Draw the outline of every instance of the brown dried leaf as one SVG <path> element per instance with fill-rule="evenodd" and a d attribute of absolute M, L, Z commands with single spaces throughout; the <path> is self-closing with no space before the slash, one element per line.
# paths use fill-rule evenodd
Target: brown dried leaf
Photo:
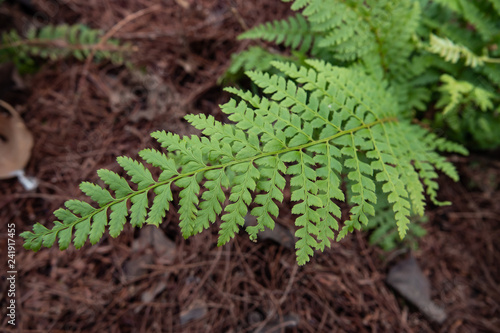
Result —
<path fill-rule="evenodd" d="M 24 169 L 31 155 L 31 150 L 33 146 L 33 137 L 31 133 L 26 127 L 22 119 L 13 107 L 0 99 L 0 106 L 11 114 L 0 113 L 0 179 L 10 178 L 16 176 L 15 171 Z"/>

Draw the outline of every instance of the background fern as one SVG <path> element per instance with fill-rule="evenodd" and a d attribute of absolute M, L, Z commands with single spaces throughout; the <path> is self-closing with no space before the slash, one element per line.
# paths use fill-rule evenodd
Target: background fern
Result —
<path fill-rule="evenodd" d="M 310 50 L 319 34 L 314 32 L 311 28 L 307 20 L 302 15 L 298 14 L 295 16 L 287 19 L 268 22 L 262 25 L 256 27 L 240 35 L 237 39 L 260 39 L 278 44 L 282 44 L 287 47 L 290 47 L 304 53 Z M 316 46 L 314 46 L 313 53 L 317 51 Z"/>
<path fill-rule="evenodd" d="M 123 64 L 125 53 L 134 50 L 130 44 L 120 45 L 120 41 L 116 39 L 111 39 L 97 49 L 99 43 L 102 35 L 100 30 L 92 29 L 85 25 L 81 24 L 76 24 L 71 26 L 64 24 L 55 26 L 51 25 L 45 26 L 38 30 L 34 28 L 30 28 L 27 32 L 25 37 L 22 37 L 14 30 L 2 34 L 2 44 L 0 47 L 0 62 L 13 61 L 18 68 L 22 71 L 28 71 L 35 67 L 35 57 L 54 60 L 72 56 L 82 61 L 96 48 L 94 56 L 97 61 L 109 60 L 117 64 Z"/>
<path fill-rule="evenodd" d="M 376 215 L 369 218 L 369 222 L 364 228 L 368 233 L 368 237 L 370 244 L 379 246 L 386 251 L 390 251 L 398 247 L 407 246 L 413 249 L 418 248 L 418 239 L 426 234 L 426 231 L 421 224 L 427 222 L 427 217 L 415 215 L 410 216 L 411 223 L 407 225 L 409 227 L 406 235 L 404 239 L 400 238 L 397 228 L 394 223 L 394 219 L 391 206 L 387 200 L 387 197 L 383 195 L 381 188 L 378 185 L 376 190 L 377 202 L 375 206 Z"/>
<path fill-rule="evenodd" d="M 128 181 L 109 170 L 99 170 L 99 177 L 114 193 L 96 184 L 83 183 L 80 188 L 95 202 L 96 207 L 82 201 L 70 200 L 65 203 L 66 208 L 55 211 L 57 220 L 51 230 L 37 223 L 31 232 L 22 233 L 25 248 L 35 250 L 53 245 L 57 239 L 61 249 L 67 248 L 71 242 L 79 249 L 89 238 L 91 244 L 98 243 L 107 227 L 112 238 L 120 234 L 128 218 L 133 226 L 148 224 L 159 225 L 173 199 L 172 184 L 180 188 L 179 199 L 180 228 L 184 237 L 192 236 L 207 228 L 221 216 L 218 246 L 225 244 L 238 232 L 251 205 L 250 214 L 257 217 L 257 225 L 245 229 L 253 240 L 259 231 L 274 227 L 274 219 L 278 214 L 277 202 L 283 201 L 283 190 L 286 185 L 285 174 L 290 176 L 291 199 L 294 203 L 292 213 L 296 215 L 297 259 L 299 264 L 307 263 L 316 249 L 322 250 L 330 245 L 331 239 L 341 239 L 349 232 L 368 224 L 369 216 L 376 215 L 375 206 L 378 200 L 375 191 L 378 185 L 390 206 L 400 238 L 406 235 L 411 214 L 423 215 L 426 195 L 436 204 L 438 169 L 457 181 L 458 177 L 454 167 L 436 151 L 467 152 L 461 146 L 445 141 L 400 116 L 401 109 L 388 86 L 357 69 L 340 68 L 319 60 L 306 60 L 307 67 L 297 67 L 293 63 L 277 62 L 271 63 L 282 75 L 251 71 L 246 74 L 269 98 L 236 89 L 228 89 L 241 100 L 232 99 L 221 109 L 234 124 L 224 124 L 204 115 L 188 115 L 185 119 L 202 132 L 202 136 L 181 137 L 161 131 L 152 134 L 167 152 L 146 149 L 138 153 L 144 161 L 163 170 L 156 181 L 144 164 L 126 157 L 119 157 L 117 161 L 130 177 Z M 351 208 L 348 216 L 341 217 L 338 201 L 347 201 Z M 346 197 L 341 188 L 343 181 L 352 195 Z M 347 221 L 339 226 L 342 217 Z M 149 198 L 155 198 L 149 207 Z"/>
<path fill-rule="evenodd" d="M 397 77 L 406 72 L 407 62 L 403 60 L 412 52 L 413 48 L 412 36 L 418 24 L 419 10 L 419 4 L 409 1 L 333 1 L 329 2 L 319 1 L 293 2 L 292 9 L 302 9 L 302 13 L 288 19 L 260 25 L 242 34 L 239 38 L 258 39 L 274 42 L 291 48 L 303 54 L 307 53 L 311 56 L 323 59 L 337 65 L 352 65 L 356 63 L 362 64 L 369 73 L 376 74 L 381 78 L 391 79 Z"/>
<path fill-rule="evenodd" d="M 432 90 L 440 92 L 436 105 L 444 111 L 435 115 L 433 126 L 447 129 L 449 137 L 467 144 L 471 147 L 483 149 L 494 148 L 500 146 L 500 137 L 496 132 L 500 127 L 499 101 L 500 95 L 500 54 L 498 48 L 500 41 L 500 17 L 497 0 L 472 2 L 459 0 L 422 1 L 426 15 L 423 19 L 419 33 L 424 41 L 429 37 L 427 50 L 437 55 L 427 59 L 426 69 L 435 73 L 433 79 L 428 84 Z"/>

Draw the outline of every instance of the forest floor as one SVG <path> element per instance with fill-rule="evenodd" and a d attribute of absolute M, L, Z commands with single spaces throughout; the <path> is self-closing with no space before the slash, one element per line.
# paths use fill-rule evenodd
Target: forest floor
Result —
<path fill-rule="evenodd" d="M 132 67 L 70 59 L 45 63 L 37 73 L 22 77 L 24 89 L 3 89 L 1 98 L 16 106 L 35 138 L 34 149 L 25 173 L 37 178 L 40 184 L 35 191 L 26 191 L 16 179 L 0 181 L 0 236 L 1 268 L 0 331 L 5 332 L 465 332 L 500 332 L 500 161 L 498 152 L 477 152 L 467 157 L 449 156 L 459 170 L 461 180 L 456 183 L 444 177 L 440 178 L 439 199 L 452 201 L 453 205 L 444 207 L 428 206 L 427 234 L 412 253 L 430 282 L 432 300 L 446 311 L 447 317 L 441 325 L 430 321 L 389 286 L 386 279 L 390 267 L 410 254 L 399 249 L 387 253 L 369 244 L 367 232 L 356 232 L 322 253 L 316 253 L 310 263 L 300 267 L 296 266 L 294 250 L 273 241 L 252 243 L 243 231 L 224 247 L 216 247 L 217 226 L 185 241 L 181 236 L 176 209 L 171 208 L 159 230 L 152 227 L 135 230 L 127 226 L 121 236 L 114 239 L 106 235 L 99 245 L 63 251 L 53 248 L 34 253 L 22 249 L 21 239 L 17 238 L 16 328 L 6 324 L 6 273 L 7 223 L 15 223 L 17 234 L 30 229 L 36 221 L 51 227 L 52 212 L 70 198 L 84 199 L 78 187 L 81 181 L 97 181 L 96 169 L 106 168 L 119 172 L 116 157 L 122 155 L 133 157 L 143 148 L 158 147 L 148 134 L 160 129 L 184 135 L 195 133 L 182 118 L 185 114 L 202 113 L 224 120 L 218 106 L 230 99 L 217 82 L 229 65 L 231 54 L 243 50 L 250 42 L 236 40 L 237 35 L 250 26 L 289 15 L 288 5 L 277 1 L 214 0 L 60 1 L 33 0 L 37 15 L 31 17 L 11 5 L 1 5 L 0 16 L 12 18 L 5 26 L 21 28 L 29 22 L 38 24 L 81 23 L 106 31 L 115 30 L 113 36 L 133 44 L 138 49 L 127 57 Z M 277 222 L 293 232 L 295 222 L 286 199 Z"/>

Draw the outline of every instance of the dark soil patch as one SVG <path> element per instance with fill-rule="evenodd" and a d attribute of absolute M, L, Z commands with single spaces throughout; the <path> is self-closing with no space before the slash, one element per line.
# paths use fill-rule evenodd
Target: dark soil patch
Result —
<path fill-rule="evenodd" d="M 181 134 L 194 133 L 182 117 L 189 113 L 204 113 L 223 119 L 217 106 L 229 99 L 216 82 L 229 64 L 230 54 L 245 48 L 246 42 L 236 42 L 236 36 L 247 26 L 288 15 L 288 6 L 277 1 L 211 0 L 173 0 L 161 2 L 158 9 L 129 22 L 113 36 L 136 44 L 140 51 L 130 56 L 136 70 L 108 64 L 83 64 L 74 60 L 65 60 L 46 64 L 35 76 L 24 78 L 30 90 L 11 98 L 36 138 L 31 161 L 26 172 L 40 181 L 37 191 L 27 193 L 16 180 L 3 180 L 0 185 L 0 247 L 2 255 L 0 323 L 5 332 L 402 332 L 500 332 L 500 189 L 500 154 L 483 154 L 462 158 L 450 156 L 460 168 L 461 180 L 458 184 L 442 178 L 440 198 L 455 203 L 447 207 L 428 207 L 427 236 L 421 240 L 419 249 L 413 253 L 432 285 L 432 299 L 446 310 L 448 318 L 442 325 L 432 324 L 384 283 L 388 268 L 401 257 L 400 252 L 386 253 L 368 244 L 366 233 L 355 233 L 323 253 L 317 253 L 309 264 L 297 268 L 294 252 L 272 243 L 252 243 L 244 233 L 224 247 L 216 248 L 217 227 L 185 241 L 179 232 L 177 212 L 170 210 L 161 228 L 162 235 L 175 244 L 168 256 L 158 254 L 152 245 L 140 245 L 141 231 L 127 227 L 120 237 L 113 239 L 108 236 L 97 246 L 61 252 L 56 248 L 44 249 L 38 253 L 25 251 L 17 237 L 17 329 L 6 324 L 6 273 L 7 223 L 15 223 L 17 234 L 30 229 L 36 221 L 50 227 L 53 211 L 70 198 L 83 198 L 78 188 L 80 181 L 97 181 L 96 170 L 103 167 L 120 172 L 114 158 L 121 155 L 135 156 L 140 149 L 155 146 L 148 133 L 161 128 Z M 158 3 L 150 1 L 39 1 L 32 2 L 50 23 L 85 23 L 107 31 L 127 16 Z M 1 10 L 19 22 L 30 21 L 30 17 L 9 5 Z M 292 229 L 294 220 L 285 204 L 278 222 Z"/>

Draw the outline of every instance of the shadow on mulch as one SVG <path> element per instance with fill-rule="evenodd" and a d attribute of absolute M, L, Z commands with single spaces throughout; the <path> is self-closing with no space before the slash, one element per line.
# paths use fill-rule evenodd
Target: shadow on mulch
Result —
<path fill-rule="evenodd" d="M 441 199 L 454 201 L 451 207 L 429 207 L 428 235 L 420 241 L 420 247 L 414 254 L 432 285 L 432 299 L 447 312 L 449 318 L 441 325 L 432 324 L 384 283 L 389 266 L 397 260 L 398 252 L 386 253 L 367 244 L 366 233 L 356 233 L 322 253 L 317 253 L 309 264 L 297 268 L 294 252 L 269 242 L 253 244 L 244 233 L 224 247 L 216 248 L 217 227 L 184 241 L 180 234 L 175 209 L 169 211 L 160 229 L 144 231 L 127 227 L 117 240 L 107 236 L 96 246 L 62 252 L 55 248 L 34 253 L 25 251 L 17 237 L 16 328 L 9 326 L 5 314 L 7 303 L 6 256 L 2 255 L 0 319 L 4 331 L 61 332 L 71 331 L 88 332 L 500 332 L 500 261 L 498 240 L 500 236 L 500 161 L 474 155 L 468 158 L 455 158 L 463 179 L 457 184 L 445 179 L 441 182 Z M 229 99 L 216 82 L 227 66 L 230 56 L 247 45 L 234 39 L 245 27 L 287 15 L 289 7 L 277 1 L 212 0 L 140 1 L 121 2 L 115 1 L 89 2 L 81 0 L 54 2 L 32 1 L 51 23 L 84 23 L 107 31 L 118 22 L 143 9 L 159 4 L 159 8 L 124 25 L 114 36 L 136 44 L 140 51 L 131 56 L 135 70 L 107 64 L 84 64 L 71 60 L 48 63 L 34 76 L 26 79 L 31 91 L 28 100 L 13 100 L 37 140 L 26 172 L 40 181 L 39 189 L 27 193 L 16 180 L 0 181 L 0 247 L 3 255 L 7 246 L 7 223 L 15 223 L 17 234 L 30 229 L 36 221 L 50 227 L 53 211 L 69 198 L 83 198 L 78 188 L 80 181 L 97 181 L 96 169 L 107 168 L 119 172 L 115 159 L 119 154 L 134 157 L 140 149 L 156 145 L 148 136 L 153 130 L 163 129 L 181 134 L 194 133 L 181 118 L 186 114 L 202 112 L 223 119 L 217 105 Z M 284 226 L 293 228 L 293 219 L 286 202 L 278 220 Z M 9 6 L 2 9 L 22 20 L 30 19 Z"/>

